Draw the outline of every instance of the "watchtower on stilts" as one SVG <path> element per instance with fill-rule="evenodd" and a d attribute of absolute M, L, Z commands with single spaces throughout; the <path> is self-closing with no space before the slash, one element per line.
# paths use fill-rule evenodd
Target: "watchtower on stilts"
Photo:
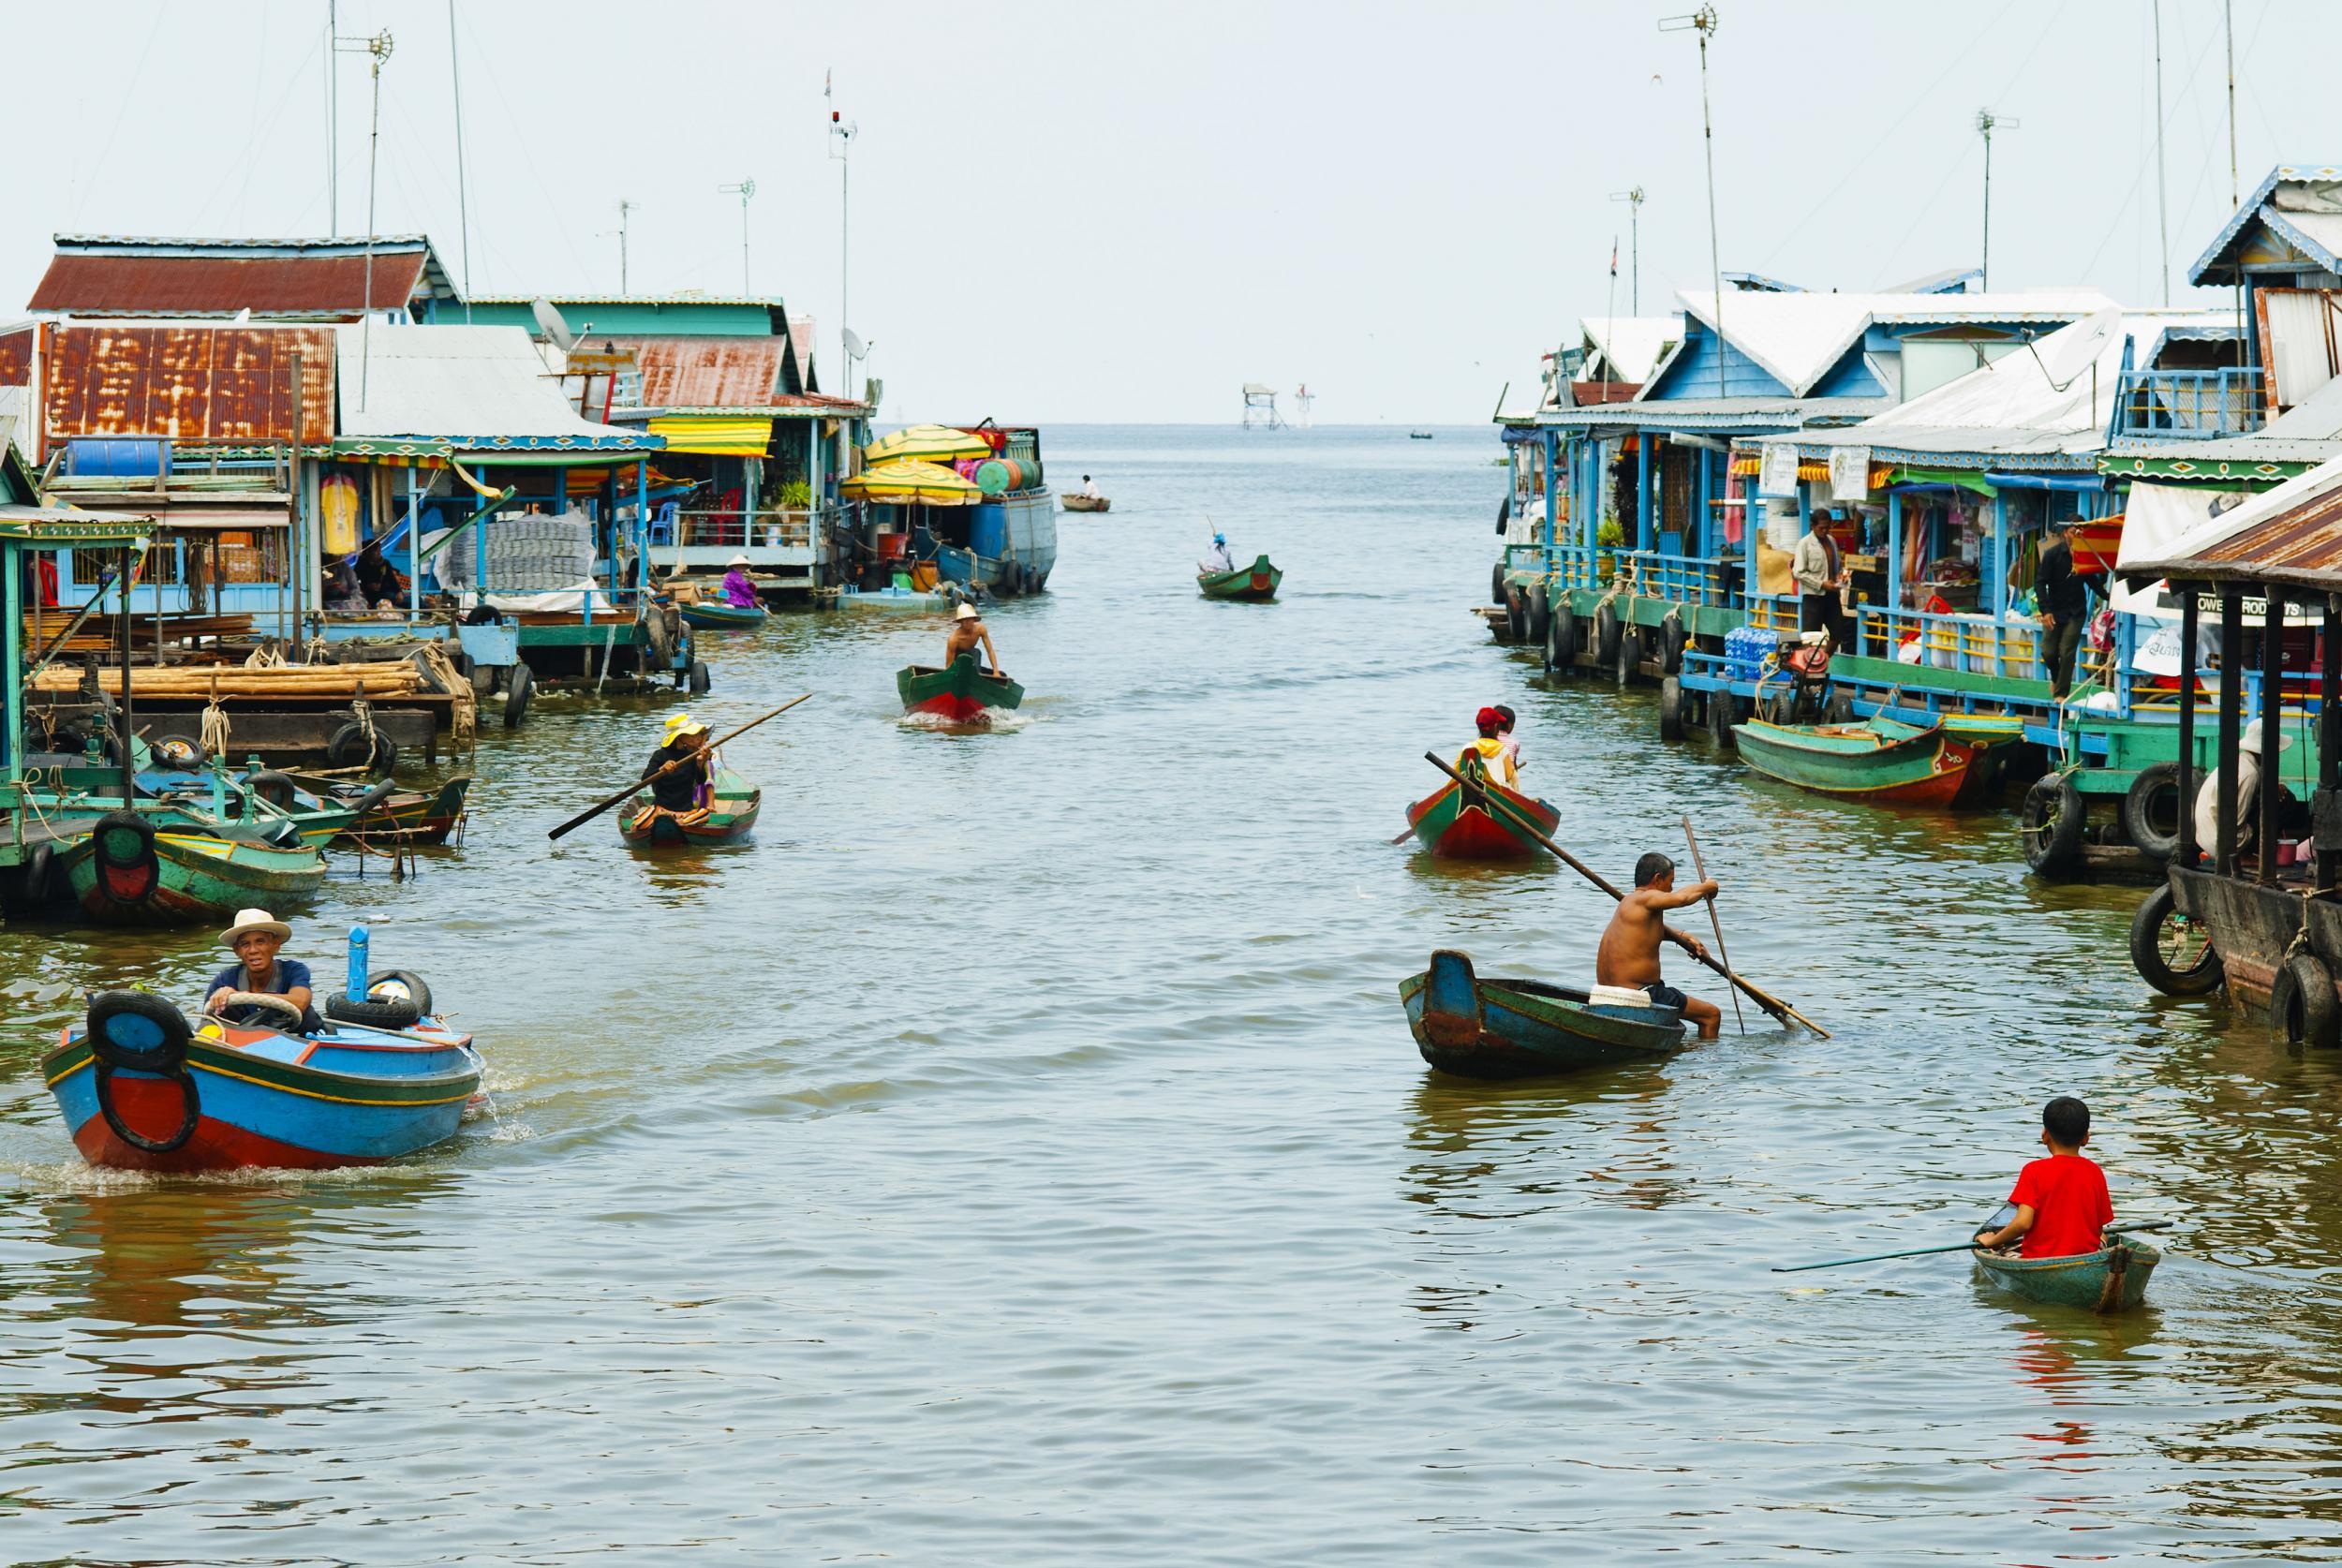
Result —
<path fill-rule="evenodd" d="M 1242 425 L 1246 429 L 1255 428 L 1277 429 L 1284 426 L 1276 406 L 1276 393 L 1273 388 L 1258 383 L 1246 383 L 1243 387 L 1244 412 Z"/>

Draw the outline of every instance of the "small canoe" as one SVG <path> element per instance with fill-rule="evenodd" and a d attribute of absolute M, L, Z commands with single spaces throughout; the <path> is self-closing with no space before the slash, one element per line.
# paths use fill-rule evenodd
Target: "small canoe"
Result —
<path fill-rule="evenodd" d="M 1586 991 L 1517 978 L 1480 980 L 1468 954 L 1448 949 L 1433 952 L 1428 969 L 1401 983 L 1400 990 L 1414 1038 L 1426 1063 L 1439 1071 L 1479 1079 L 1508 1079 L 1665 1060 L 1685 1048 L 1685 1028 L 1677 1009 L 1596 998 Z"/>
<path fill-rule="evenodd" d="M 1469 789 L 1451 780 L 1433 794 L 1409 807 L 1407 819 L 1420 843 L 1436 857 L 1479 861 L 1526 859 L 1543 849 L 1516 825 L 1515 812 L 1549 837 L 1559 824 L 1559 812 L 1546 804 L 1484 779 L 1476 779 Z M 1493 812 L 1480 796 L 1483 790 L 1499 801 L 1499 809 Z"/>
<path fill-rule="evenodd" d="M 1927 806 L 1948 806 L 1964 785 L 1973 748 L 1947 738 L 1941 720 L 1921 727 L 1877 716 L 1847 724 L 1783 726 L 1756 720 L 1740 724 L 1733 731 L 1743 761 L 1759 773 L 1813 791 L 1870 802 Z"/>
<path fill-rule="evenodd" d="M 631 847 L 687 844 L 704 846 L 734 844 L 745 839 L 753 827 L 761 804 L 761 791 L 729 769 L 717 768 L 709 803 L 692 812 L 678 815 L 658 806 L 648 790 L 638 792 L 618 819 L 621 840 Z"/>
<path fill-rule="evenodd" d="M 316 1169 L 375 1163 L 417 1152 L 452 1136 L 480 1084 L 483 1065 L 467 1035 L 418 1012 L 400 985 L 374 990 L 363 1009 L 378 1025 L 337 1018 L 328 1030 L 307 1036 L 289 1019 L 267 1015 L 248 1028 L 205 1017 L 197 1027 L 162 998 L 141 992 L 103 992 L 94 998 L 82 1025 L 67 1029 L 39 1065 L 77 1147 L 92 1166 L 163 1173 L 189 1173 L 252 1168 Z"/>
<path fill-rule="evenodd" d="M 703 601 L 680 604 L 678 608 L 686 624 L 700 629 L 753 629 L 766 623 L 770 613 L 762 606 L 736 606 L 727 603 Z"/>
<path fill-rule="evenodd" d="M 839 608 L 857 608 L 897 610 L 918 612 L 948 612 L 956 606 L 952 597 L 940 591 L 890 587 L 867 590 L 849 586 L 839 589 L 836 602 Z"/>
<path fill-rule="evenodd" d="M 1060 498 L 1062 510 L 1071 512 L 1091 512 L 1102 513 L 1109 510 L 1111 504 L 1110 497 L 1099 496 L 1094 497 L 1072 493 L 1061 493 Z"/>
<path fill-rule="evenodd" d="M 1206 599 L 1254 602 L 1272 600 L 1283 575 L 1264 554 L 1249 566 L 1223 572 L 1199 572 L 1197 578 L 1199 588 Z"/>
<path fill-rule="evenodd" d="M 278 909 L 305 900 L 322 886 L 326 866 L 320 851 L 293 836 L 281 844 L 257 836 L 230 836 L 226 830 L 177 815 L 115 812 L 100 818 L 55 858 L 82 910 L 93 920 L 108 924 L 148 925 L 225 924 L 246 908 Z"/>
<path fill-rule="evenodd" d="M 897 673 L 898 694 L 906 713 L 938 715 L 956 724 L 984 724 L 992 711 L 1013 711 L 1020 706 L 1025 688 L 1001 673 L 986 673 L 979 668 L 977 655 L 971 651 L 961 654 L 947 669 L 912 665 Z"/>
<path fill-rule="evenodd" d="M 2158 1247 L 2135 1234 L 2124 1234 L 2118 1225 L 2111 1234 L 2114 1243 L 2092 1252 L 2063 1257 L 2031 1258 L 1976 1250 L 1973 1256 L 1988 1277 L 2012 1293 L 2039 1303 L 2109 1312 L 2134 1309 L 2142 1301 L 2150 1277 L 2162 1255 Z M 1980 1229 L 2005 1224 L 2009 1212 L 2006 1206 Z"/>

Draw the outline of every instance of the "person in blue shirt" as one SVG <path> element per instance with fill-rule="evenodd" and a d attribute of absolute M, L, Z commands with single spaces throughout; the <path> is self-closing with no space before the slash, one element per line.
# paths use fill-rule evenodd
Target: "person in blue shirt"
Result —
<path fill-rule="evenodd" d="M 240 992 L 279 995 L 301 1011 L 300 1032 L 311 1032 L 322 1028 L 322 1022 L 312 1007 L 312 976 L 306 964 L 279 955 L 281 947 L 291 934 L 289 926 L 260 909 L 241 910 L 235 923 L 223 934 L 222 942 L 236 954 L 239 962 L 219 972 L 208 990 L 203 1011 L 232 1024 L 285 1028 L 289 1020 L 274 1010 L 240 1004 L 219 1010 L 218 1002 L 226 993 Z"/>

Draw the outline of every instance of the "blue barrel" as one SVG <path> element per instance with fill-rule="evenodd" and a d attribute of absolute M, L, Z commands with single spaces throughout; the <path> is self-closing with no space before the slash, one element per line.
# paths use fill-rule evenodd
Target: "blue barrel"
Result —
<path fill-rule="evenodd" d="M 67 442 L 67 472 L 77 477 L 154 478 L 168 473 L 172 444 L 160 437 L 70 437 Z"/>

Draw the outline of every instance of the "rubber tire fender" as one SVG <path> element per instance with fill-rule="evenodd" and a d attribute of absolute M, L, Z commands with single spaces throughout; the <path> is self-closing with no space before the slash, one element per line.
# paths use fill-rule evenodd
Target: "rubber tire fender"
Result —
<path fill-rule="evenodd" d="M 184 1013 L 162 998 L 144 992 L 111 990 L 96 994 L 86 1013 L 86 1038 L 96 1059 L 116 1069 L 151 1072 L 168 1072 L 184 1061 L 191 1031 Z M 115 1017 L 132 1018 L 153 1028 L 155 1043 L 143 1046 L 117 1041 L 107 1027 Z"/>
<path fill-rule="evenodd" d="M 1682 741 L 1684 737 L 1685 728 L 1682 710 L 1684 698 L 1680 680 L 1676 675 L 1666 675 L 1661 681 L 1658 701 L 1658 723 L 1661 739 L 1668 741 Z"/>
<path fill-rule="evenodd" d="M 2191 808 L 2189 802 L 2178 799 L 2179 768 L 2176 760 L 2155 763 L 2138 773 L 2123 800 L 2121 821 L 2132 846 L 2157 862 L 2168 862 L 2179 847 L 2177 827 L 2165 831 L 2157 824 L 2157 797 L 2167 790 L 2172 794 L 2181 812 Z"/>
<path fill-rule="evenodd" d="M 519 729 L 524 721 L 533 695 L 534 684 L 533 673 L 525 661 L 516 661 L 510 669 L 502 715 L 503 726 L 507 731 Z"/>
<path fill-rule="evenodd" d="M 707 664 L 695 658 L 689 665 L 687 673 L 689 690 L 692 696 L 701 696 L 707 694 L 712 687 L 712 679 Z"/>
<path fill-rule="evenodd" d="M 1718 689 L 1708 693 L 1707 707 L 1711 738 L 1720 749 L 1732 749 L 1738 745 L 1733 731 L 1737 696 L 1727 689 Z"/>
<path fill-rule="evenodd" d="M 2326 1051 L 2342 1044 L 2342 998 L 2337 998 L 2332 973 L 2321 960 L 2305 950 L 2290 954 L 2278 967 L 2272 986 L 2270 1004 L 2270 1033 L 2273 1041 Z"/>
<path fill-rule="evenodd" d="M 1528 590 L 1528 639 L 1533 644 L 1543 645 L 1548 641 L 1552 614 L 1548 588 L 1541 584 Z"/>
<path fill-rule="evenodd" d="M 1544 639 L 1543 663 L 1549 673 L 1566 669 L 1571 661 L 1567 643 L 1574 633 L 1572 614 L 1565 600 L 1549 617 Z"/>
<path fill-rule="evenodd" d="M 1636 627 L 1623 629 L 1614 673 L 1618 686 L 1624 688 L 1639 676 L 1645 654 L 1644 642 L 1645 634 L 1642 629 Z"/>
<path fill-rule="evenodd" d="M 1504 563 L 1501 559 L 1491 567 L 1491 584 L 1490 604 L 1504 606 L 1506 602 Z"/>
<path fill-rule="evenodd" d="M 2055 876 L 2071 868 L 2079 859 L 2086 826 L 2086 809 L 2080 791 L 2067 776 L 2050 773 L 2038 779 L 2028 791 L 2020 810 L 2020 826 L 2027 865 L 2038 874 Z"/>
<path fill-rule="evenodd" d="M 388 773 L 395 767 L 398 752 L 397 745 L 387 735 L 375 731 L 370 752 L 364 728 L 354 720 L 344 725 L 330 737 L 325 749 L 329 765 L 337 768 L 364 766 L 371 773 Z"/>
<path fill-rule="evenodd" d="M 322 1010 L 329 1018 L 363 1027 L 393 1030 L 409 1028 L 421 1018 L 422 1013 L 413 1000 L 367 998 L 354 1001 L 340 992 L 327 998 Z"/>
<path fill-rule="evenodd" d="M 1682 655 L 1689 639 L 1680 614 L 1670 614 L 1661 624 L 1661 666 L 1663 675 L 1672 676 L 1681 674 Z"/>
<path fill-rule="evenodd" d="M 1613 668 L 1617 663 L 1623 640 L 1623 624 L 1613 605 L 1605 601 L 1595 611 L 1593 630 L 1596 665 L 1605 669 Z"/>
<path fill-rule="evenodd" d="M 156 831 L 153 823 L 136 813 L 118 808 L 96 820 L 90 832 L 100 870 L 98 886 L 111 904 L 138 908 L 160 889 L 161 876 L 155 848 Z M 149 879 L 146 892 L 138 899 L 127 904 L 114 894 L 102 873 L 108 865 L 143 865 Z M 127 862 L 113 861 L 106 849 L 112 833 L 121 830 L 131 831 L 142 840 L 139 859 Z"/>
<path fill-rule="evenodd" d="M 1517 586 L 1507 585 L 1503 602 L 1505 604 L 1508 640 L 1516 644 L 1527 642 L 1529 614 L 1525 591 Z"/>
<path fill-rule="evenodd" d="M 433 998 L 429 985 L 416 973 L 396 969 L 372 970 L 368 978 L 368 996 L 377 1000 L 391 1000 L 395 998 L 373 998 L 374 991 L 387 983 L 394 983 L 404 986 L 421 1016 L 429 1016 L 433 1010 Z"/>
<path fill-rule="evenodd" d="M 1833 725 L 1845 725 L 1854 723 L 1856 717 L 1853 701 L 1851 694 L 1842 691 L 1836 691 L 1831 696 L 1823 709 L 1824 721 Z"/>
<path fill-rule="evenodd" d="M 294 809 L 296 803 L 297 783 L 287 775 L 277 770 L 259 770 L 247 775 L 244 781 L 244 791 L 281 809 Z"/>
<path fill-rule="evenodd" d="M 37 910 L 48 903 L 51 875 L 53 860 L 53 846 L 46 841 L 34 845 L 28 851 L 21 871 L 19 880 L 19 896 L 27 908 Z"/>
<path fill-rule="evenodd" d="M 2163 926 L 2175 911 L 2175 898 L 2168 881 L 2149 894 L 2135 915 L 2129 932 L 2129 953 L 2139 975 L 2157 990 L 2173 997 L 2193 997 L 2212 994 L 2225 982 L 2224 966 L 2216 950 L 2207 947 L 2206 956 L 2188 971 L 2173 970 L 2162 953 L 2160 939 Z"/>

